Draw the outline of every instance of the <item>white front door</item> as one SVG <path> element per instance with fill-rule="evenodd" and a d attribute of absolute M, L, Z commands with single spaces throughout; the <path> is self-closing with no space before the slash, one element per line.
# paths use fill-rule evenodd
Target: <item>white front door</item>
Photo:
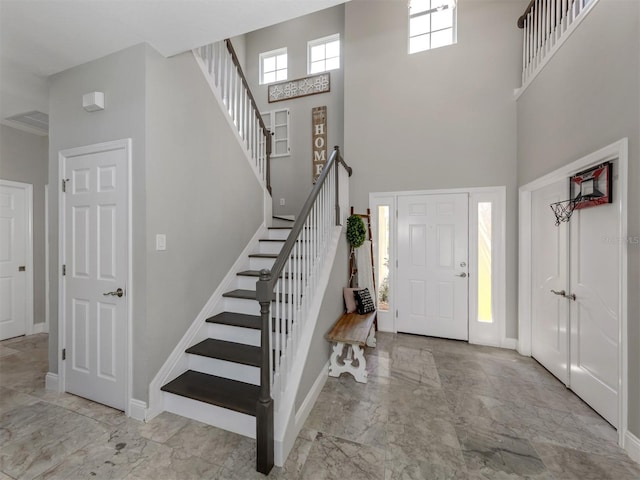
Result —
<path fill-rule="evenodd" d="M 613 181 L 614 203 L 576 210 L 570 220 L 571 237 L 570 260 L 571 293 L 575 295 L 575 300 L 571 302 L 571 357 L 570 366 L 571 388 L 601 415 L 614 426 L 618 428 L 619 329 L 621 314 L 619 305 L 620 285 L 619 258 L 622 245 L 619 237 L 620 225 L 620 205 L 617 182 Z"/>
<path fill-rule="evenodd" d="M 567 368 L 568 354 L 568 324 L 569 302 L 566 296 L 561 296 L 562 292 L 568 293 L 568 262 L 567 258 L 568 238 L 567 223 L 555 226 L 556 218 L 549 204 L 568 199 L 568 181 L 562 180 L 531 192 L 532 229 L 531 247 L 532 251 L 532 296 L 531 305 L 532 327 L 532 356 L 537 360 L 566 385 L 569 383 L 569 373 Z"/>
<path fill-rule="evenodd" d="M 126 284 L 128 276 L 128 144 L 122 141 L 63 151 L 62 170 L 66 184 L 66 192 L 62 194 L 63 204 L 64 264 L 67 272 L 64 276 L 64 346 L 66 350 L 65 373 L 65 391 L 123 410 L 126 404 L 127 312 Z"/>
<path fill-rule="evenodd" d="M 30 306 L 27 302 L 27 256 L 27 238 L 28 220 L 27 199 L 28 185 L 15 182 L 3 181 L 0 185 L 0 340 L 27 334 L 27 313 Z"/>
<path fill-rule="evenodd" d="M 398 299 L 397 331 L 402 332 L 462 340 L 468 340 L 468 194 L 416 195 L 398 197 L 397 271 L 398 285 L 396 290 Z"/>

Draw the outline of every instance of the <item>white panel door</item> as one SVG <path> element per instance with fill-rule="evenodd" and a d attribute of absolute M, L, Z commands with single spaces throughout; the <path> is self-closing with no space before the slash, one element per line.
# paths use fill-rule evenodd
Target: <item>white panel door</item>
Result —
<path fill-rule="evenodd" d="M 14 337 L 26 334 L 27 312 L 27 276 L 25 267 L 27 255 L 27 189 L 3 184 L 0 187 L 0 340 Z"/>
<path fill-rule="evenodd" d="M 565 292 L 568 287 L 568 262 L 567 258 L 568 238 L 567 223 L 555 224 L 555 216 L 549 204 L 568 199 L 568 181 L 563 180 L 533 191 L 531 195 L 532 215 L 532 293 L 531 313 L 532 317 L 532 356 L 566 385 L 569 383 L 567 364 L 568 360 L 568 326 L 569 302 L 567 297 L 553 293 L 552 290 L 559 293 Z"/>
<path fill-rule="evenodd" d="M 397 289 L 398 307 L 397 331 L 468 341 L 468 194 L 447 194 L 443 195 L 419 195 L 398 197 L 398 265 L 397 270 L 398 285 Z"/>
<path fill-rule="evenodd" d="M 620 283 L 619 260 L 621 245 L 619 240 L 620 218 L 620 205 L 614 194 L 620 191 L 613 180 L 614 203 L 576 210 L 570 221 L 571 235 L 570 263 L 571 293 L 575 295 L 575 301 L 571 301 L 571 388 L 584 400 L 616 428 L 618 426 L 619 328 L 621 319 L 620 304 Z"/>
<path fill-rule="evenodd" d="M 98 145 L 94 151 L 89 147 L 78 150 L 84 153 L 66 157 L 64 168 L 66 187 L 64 198 L 64 262 L 66 266 L 65 285 L 65 391 L 123 410 L 126 403 L 126 343 L 127 313 L 125 293 L 128 267 L 127 232 L 128 219 L 127 194 L 127 165 L 128 151 L 124 148 L 100 149 Z M 117 296 L 118 289 L 122 289 L 122 296 Z"/>

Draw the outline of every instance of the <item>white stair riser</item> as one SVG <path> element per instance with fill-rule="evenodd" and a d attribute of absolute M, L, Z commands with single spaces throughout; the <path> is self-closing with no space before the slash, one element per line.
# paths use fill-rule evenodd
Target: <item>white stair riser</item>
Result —
<path fill-rule="evenodd" d="M 270 270 L 275 262 L 275 258 L 268 258 L 252 257 L 248 260 L 250 261 L 250 270 L 257 270 L 268 269 Z"/>
<path fill-rule="evenodd" d="M 251 438 L 255 439 L 256 427 L 255 417 L 237 412 L 227 409 L 166 392 L 163 392 L 165 410 L 178 415 L 185 417 Z"/>
<path fill-rule="evenodd" d="M 188 354 L 188 361 L 189 369 L 199 372 L 239 381 L 256 385 L 260 385 L 260 369 L 256 367 L 198 355 Z"/>
<path fill-rule="evenodd" d="M 259 244 L 259 253 L 278 254 L 282 248 L 285 242 L 267 242 L 261 241 Z"/>
<path fill-rule="evenodd" d="M 271 239 L 281 239 L 286 240 L 288 236 L 291 231 L 290 229 L 270 229 L 268 232 L 268 238 Z"/>
<path fill-rule="evenodd" d="M 207 333 L 209 338 L 255 346 L 260 346 L 260 330 L 219 324 L 209 323 L 207 325 Z"/>
<path fill-rule="evenodd" d="M 236 278 L 236 288 L 239 289 L 252 290 L 256 290 L 256 283 L 259 278 L 254 276 L 246 276 L 238 275 Z"/>
<path fill-rule="evenodd" d="M 255 300 L 224 297 L 224 310 L 227 312 L 232 312 L 253 315 L 260 315 L 260 304 Z"/>

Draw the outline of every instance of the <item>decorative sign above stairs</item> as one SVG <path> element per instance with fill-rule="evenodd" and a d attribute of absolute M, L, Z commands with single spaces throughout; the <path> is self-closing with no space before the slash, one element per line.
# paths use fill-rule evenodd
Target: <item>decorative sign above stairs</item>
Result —
<path fill-rule="evenodd" d="M 312 112 L 312 179 L 314 185 L 321 174 L 327 160 L 327 106 L 322 106 L 320 107 L 313 107 Z"/>
<path fill-rule="evenodd" d="M 309 76 L 304 78 L 272 84 L 268 86 L 268 102 L 271 103 L 285 100 L 300 97 L 323 93 L 330 91 L 330 73 L 323 73 L 317 75 Z"/>

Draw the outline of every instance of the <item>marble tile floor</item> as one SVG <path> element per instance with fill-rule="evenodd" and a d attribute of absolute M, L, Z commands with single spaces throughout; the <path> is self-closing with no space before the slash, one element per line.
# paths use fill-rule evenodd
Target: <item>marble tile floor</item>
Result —
<path fill-rule="evenodd" d="M 369 383 L 360 385 L 347 375 L 328 379 L 284 467 L 274 469 L 268 478 L 281 479 L 417 480 L 422 479 L 541 479 L 570 480 L 640 479 L 640 468 L 616 444 L 616 431 L 532 359 L 523 357 L 512 351 L 469 345 L 461 342 L 399 334 L 379 334 L 377 348 L 366 350 Z M 255 472 L 255 441 L 166 412 L 147 423 L 137 422 L 112 409 L 69 394 L 59 394 L 44 390 L 44 378 L 47 368 L 47 334 L 0 341 L 0 480 L 14 479 L 247 480 L 266 478 Z"/>

